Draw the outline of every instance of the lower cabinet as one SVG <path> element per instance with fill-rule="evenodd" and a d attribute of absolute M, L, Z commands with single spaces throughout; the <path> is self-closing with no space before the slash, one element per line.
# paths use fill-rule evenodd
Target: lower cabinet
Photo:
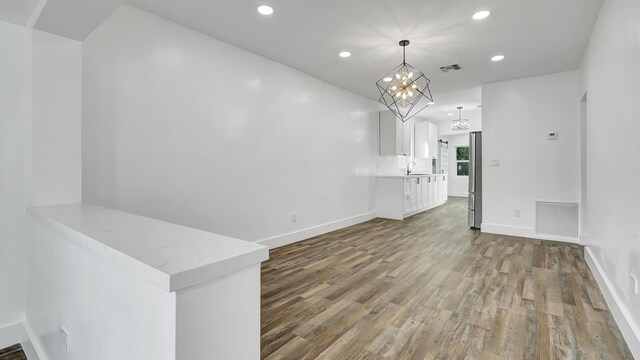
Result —
<path fill-rule="evenodd" d="M 379 177 L 377 180 L 376 193 L 378 213 L 378 217 L 402 220 L 407 217 L 412 215 L 435 207 L 444 204 L 447 198 L 447 175 L 425 175 L 423 176 L 391 177 Z"/>

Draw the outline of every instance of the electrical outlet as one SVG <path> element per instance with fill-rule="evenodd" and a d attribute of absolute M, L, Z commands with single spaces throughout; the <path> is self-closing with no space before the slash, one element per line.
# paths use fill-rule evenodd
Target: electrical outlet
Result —
<path fill-rule="evenodd" d="M 61 327 L 61 331 L 63 336 L 66 349 L 67 352 L 71 352 L 71 335 L 68 329 L 64 327 Z"/>
<path fill-rule="evenodd" d="M 521 210 L 519 209 L 514 209 L 514 217 L 518 217 L 518 219 L 521 215 Z"/>
<path fill-rule="evenodd" d="M 638 278 L 632 274 L 630 274 L 630 276 L 632 280 L 632 285 L 634 290 L 634 294 L 638 295 L 639 293 L 640 295 L 640 285 L 638 281 Z"/>
<path fill-rule="evenodd" d="M 297 213 L 295 212 L 292 213 L 291 221 L 293 222 L 297 222 Z"/>

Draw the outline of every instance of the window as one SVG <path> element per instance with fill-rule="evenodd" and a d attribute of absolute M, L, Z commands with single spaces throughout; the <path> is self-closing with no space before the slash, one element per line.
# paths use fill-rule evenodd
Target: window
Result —
<path fill-rule="evenodd" d="M 469 176 L 469 146 L 463 146 L 461 147 L 456 147 L 456 160 L 457 176 Z"/>

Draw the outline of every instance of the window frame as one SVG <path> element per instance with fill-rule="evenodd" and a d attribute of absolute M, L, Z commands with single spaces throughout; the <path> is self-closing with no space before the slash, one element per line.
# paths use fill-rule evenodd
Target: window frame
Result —
<path fill-rule="evenodd" d="M 469 164 L 470 160 L 469 159 L 465 160 L 459 160 L 458 157 L 458 148 L 467 148 L 467 150 L 468 158 L 470 155 L 470 146 L 468 145 L 464 145 L 460 146 L 455 146 L 455 154 L 456 172 L 456 176 L 469 176 L 469 169 L 467 164 L 467 174 L 465 175 L 460 175 L 458 172 L 459 169 L 458 164 L 461 163 L 465 163 Z"/>

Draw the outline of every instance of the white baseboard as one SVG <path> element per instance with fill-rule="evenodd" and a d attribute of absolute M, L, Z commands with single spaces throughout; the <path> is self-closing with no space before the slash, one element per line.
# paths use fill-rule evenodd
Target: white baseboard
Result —
<path fill-rule="evenodd" d="M 640 328 L 633 318 L 613 285 L 605 273 L 589 247 L 585 247 L 585 259 L 595 278 L 604 296 L 608 306 L 627 344 L 634 358 L 640 359 Z"/>
<path fill-rule="evenodd" d="M 31 329 L 25 321 L 21 321 L 3 326 L 0 330 L 0 349 L 19 343 L 21 344 L 24 352 L 28 360 L 48 360 L 48 358 L 41 356 L 45 353 L 42 351 L 36 351 L 36 347 L 34 347 L 34 342 L 38 342 Z"/>
<path fill-rule="evenodd" d="M 572 243 L 579 243 L 579 239 L 575 238 L 556 236 L 545 235 L 541 234 L 536 234 L 533 228 L 519 227 L 509 226 L 496 224 L 484 223 L 484 221 L 481 225 L 481 231 L 487 233 L 506 235 L 519 237 L 523 237 L 536 239 L 556 241 Z"/>
<path fill-rule="evenodd" d="M 344 219 L 292 232 L 260 240 L 256 242 L 267 246 L 271 249 L 290 244 L 333 231 L 368 221 L 375 218 L 377 214 L 377 210 L 371 212 Z"/>
<path fill-rule="evenodd" d="M 32 328 L 28 321 L 23 321 L 23 326 L 28 337 L 28 339 L 26 342 L 22 343 L 25 354 L 29 360 L 50 360 L 45 350 Z"/>
<path fill-rule="evenodd" d="M 20 343 L 28 339 L 24 328 L 21 321 L 9 324 L 3 325 L 0 329 L 0 349 L 13 345 Z"/>
<path fill-rule="evenodd" d="M 450 192 L 449 191 L 448 196 L 453 197 L 468 197 L 468 192 Z"/>

